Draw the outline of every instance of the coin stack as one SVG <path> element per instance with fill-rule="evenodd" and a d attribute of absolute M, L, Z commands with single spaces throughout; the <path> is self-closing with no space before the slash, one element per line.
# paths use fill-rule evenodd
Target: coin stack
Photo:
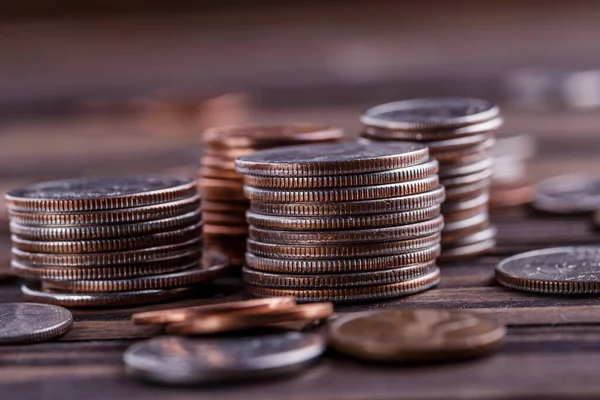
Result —
<path fill-rule="evenodd" d="M 380 105 L 369 109 L 362 115 L 361 121 L 365 127 L 362 136 L 371 140 L 396 141 L 408 140 L 415 141 L 428 145 L 431 153 L 440 163 L 439 170 L 440 180 L 446 189 L 446 202 L 441 206 L 446 224 L 442 235 L 442 254 L 439 260 L 450 261 L 484 253 L 495 246 L 496 229 L 489 222 L 488 208 L 490 184 L 493 163 L 490 152 L 494 144 L 493 132 L 502 124 L 498 107 L 486 101 L 476 99 L 456 98 L 439 98 L 402 101 Z"/>
<path fill-rule="evenodd" d="M 87 178 L 41 183 L 10 191 L 6 196 L 12 235 L 12 269 L 21 277 L 34 281 L 22 286 L 22 292 L 28 300 L 51 303 L 71 307 L 86 306 L 116 306 L 165 301 L 191 293 L 193 285 L 209 282 L 225 271 L 226 263 L 205 270 L 200 266 L 201 252 L 201 232 L 200 203 L 195 180 L 170 176 L 154 175 L 125 178 Z"/>
<path fill-rule="evenodd" d="M 202 159 L 199 174 L 203 202 L 202 209 L 204 246 L 208 249 L 227 255 L 233 265 L 243 265 L 248 229 L 245 216 L 249 204 L 243 193 L 243 178 L 235 169 L 235 158 L 252 153 L 257 150 L 290 145 L 339 141 L 343 136 L 343 131 L 339 128 L 310 124 L 292 124 L 277 126 L 229 126 L 213 128 L 205 132 L 203 138 L 204 155 Z"/>
<path fill-rule="evenodd" d="M 250 210 L 247 214 L 249 225 L 249 236 L 243 277 L 250 293 L 261 297 L 280 296 L 293 296 L 302 301 L 349 301 L 388 298 L 422 291 L 437 284 L 440 274 L 435 262 L 440 252 L 440 233 L 443 227 L 440 205 L 444 199 L 444 189 L 439 184 L 437 161 L 430 159 L 427 146 L 416 143 L 370 143 L 351 142 L 343 143 L 296 146 L 260 151 L 237 159 L 237 170 L 245 176 L 245 194 L 250 200 Z"/>

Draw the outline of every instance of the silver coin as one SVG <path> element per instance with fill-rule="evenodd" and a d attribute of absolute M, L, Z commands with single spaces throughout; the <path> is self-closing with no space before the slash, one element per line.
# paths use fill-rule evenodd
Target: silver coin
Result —
<path fill-rule="evenodd" d="M 171 336 L 159 337 L 137 343 L 128 348 L 124 355 L 124 361 L 130 373 L 145 379 L 165 384 L 198 384 L 264 377 L 296 371 L 317 359 L 326 349 L 326 341 L 322 335 L 311 333 L 290 332 L 283 334 L 252 337 L 209 339 L 199 339 Z"/>
<path fill-rule="evenodd" d="M 375 127 L 371 126 L 366 126 L 361 135 L 373 140 L 392 141 L 396 140 L 424 142 L 428 144 L 434 141 L 445 140 L 466 136 L 490 132 L 494 131 L 503 124 L 503 119 L 499 117 L 487 121 L 475 124 L 448 129 L 440 130 L 421 130 L 417 129 L 411 130 L 396 130 L 392 128 Z M 438 149 L 438 155 L 443 152 Z"/>
<path fill-rule="evenodd" d="M 67 332 L 71 327 L 73 320 L 72 315 L 70 311 L 62 307 L 52 305 L 32 303 L 6 303 L 0 305 L 0 344 L 19 344 L 39 342 L 57 337 Z"/>
<path fill-rule="evenodd" d="M 533 203 L 534 207 L 542 211 L 561 214 L 572 214 L 593 212 L 600 209 L 600 177 L 591 176 L 576 174 L 562 175 L 542 181 L 538 186 L 537 191 L 537 195 Z"/>
<path fill-rule="evenodd" d="M 442 169 L 438 173 L 441 178 L 445 178 L 465 175 L 474 173 L 485 170 L 494 166 L 494 159 L 490 157 L 483 158 L 485 159 L 474 162 L 464 164 L 462 163 L 449 163 L 444 165 Z"/>

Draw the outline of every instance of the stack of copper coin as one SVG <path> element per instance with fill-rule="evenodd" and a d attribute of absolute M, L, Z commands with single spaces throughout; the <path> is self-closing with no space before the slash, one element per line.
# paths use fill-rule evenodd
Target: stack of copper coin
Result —
<path fill-rule="evenodd" d="M 482 254 L 494 247 L 496 231 L 489 221 L 488 207 L 492 162 L 490 151 L 494 144 L 493 132 L 502 124 L 498 107 L 484 100 L 457 98 L 439 98 L 402 101 L 380 105 L 369 109 L 362 115 L 361 120 L 365 127 L 363 135 L 366 139 L 392 141 L 411 140 L 426 144 L 430 149 L 431 155 L 439 161 L 440 167 L 439 173 L 441 182 L 446 188 L 446 201 L 441 208 L 446 223 L 442 236 L 442 253 L 440 260 L 453 260 Z"/>
<path fill-rule="evenodd" d="M 237 171 L 245 175 L 245 194 L 250 200 L 250 210 L 247 214 L 249 225 L 249 237 L 243 277 L 251 294 L 264 297 L 289 295 L 304 301 L 349 301 L 388 298 L 422 291 L 437 284 L 440 274 L 435 262 L 440 252 L 440 233 L 443 227 L 440 205 L 444 199 L 444 189 L 439 184 L 437 161 L 430 158 L 427 146 L 416 143 L 369 143 L 352 142 L 328 144 L 296 146 L 260 151 L 236 160 Z"/>
<path fill-rule="evenodd" d="M 233 265 L 243 265 L 248 227 L 245 216 L 249 204 L 243 193 L 243 177 L 235 171 L 235 159 L 258 150 L 282 146 L 339 141 L 344 136 L 341 129 L 325 126 L 309 124 L 292 124 L 277 126 L 228 126 L 209 129 L 203 136 L 204 155 L 201 161 L 200 174 L 200 185 L 203 201 L 202 211 L 204 244 L 208 249 L 227 255 Z"/>
<path fill-rule="evenodd" d="M 201 235 L 200 200 L 194 180 L 171 176 L 154 175 L 125 178 L 87 178 L 41 183 L 10 191 L 6 197 L 9 212 L 12 237 L 12 267 L 18 276 L 33 281 L 21 287 L 26 299 L 72 307 L 103 306 L 117 306 L 164 301 L 180 297 L 191 292 L 194 285 L 209 282 L 225 272 L 226 263 L 204 270 L 201 265 Z"/>

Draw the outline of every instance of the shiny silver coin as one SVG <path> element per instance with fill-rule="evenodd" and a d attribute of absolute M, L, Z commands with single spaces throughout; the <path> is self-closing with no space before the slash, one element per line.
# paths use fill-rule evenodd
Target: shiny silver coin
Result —
<path fill-rule="evenodd" d="M 573 214 L 593 212 L 600 209 L 600 177 L 575 174 L 559 176 L 542 181 L 537 188 L 537 194 L 533 204 L 536 209 L 547 212 L 559 214 Z"/>
<path fill-rule="evenodd" d="M 429 131 L 425 130 L 413 130 L 405 131 L 379 127 L 365 126 L 362 136 L 373 140 L 388 141 L 423 141 L 428 144 L 434 141 L 447 140 L 460 137 L 485 133 L 492 132 L 498 128 L 503 124 L 503 119 L 498 117 L 491 120 L 480 123 L 450 129 Z M 438 149 L 438 154 L 443 154 L 443 150 Z"/>
<path fill-rule="evenodd" d="M 199 339 L 171 336 L 159 337 L 137 343 L 128 348 L 123 356 L 128 372 L 144 379 L 165 384 L 181 385 L 190 384 L 203 384 L 265 377 L 293 372 L 298 370 L 317 359 L 326 349 L 326 341 L 322 335 L 311 333 L 290 332 L 285 334 L 254 337 L 211 339 Z"/>
<path fill-rule="evenodd" d="M 445 178 L 465 175 L 475 173 L 493 167 L 494 161 L 492 157 L 486 157 L 481 160 L 473 162 L 465 163 L 450 163 L 444 164 L 442 168 L 438 173 L 441 178 Z"/>
<path fill-rule="evenodd" d="M 57 337 L 67 332 L 71 327 L 73 320 L 72 315 L 70 311 L 62 307 L 52 305 L 31 303 L 6 303 L 0 305 L 0 344 L 23 344 L 43 341 Z"/>

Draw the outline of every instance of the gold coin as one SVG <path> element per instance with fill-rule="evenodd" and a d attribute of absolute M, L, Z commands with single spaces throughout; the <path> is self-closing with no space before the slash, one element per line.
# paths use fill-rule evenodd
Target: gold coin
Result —
<path fill-rule="evenodd" d="M 466 312 L 437 309 L 404 309 L 402 310 L 382 310 L 354 313 L 341 316 L 329 324 L 329 335 L 332 346 L 342 353 L 364 359 L 382 362 L 423 362 L 441 360 L 460 359 L 483 355 L 492 351 L 499 347 L 506 333 L 505 328 L 480 316 Z"/>

